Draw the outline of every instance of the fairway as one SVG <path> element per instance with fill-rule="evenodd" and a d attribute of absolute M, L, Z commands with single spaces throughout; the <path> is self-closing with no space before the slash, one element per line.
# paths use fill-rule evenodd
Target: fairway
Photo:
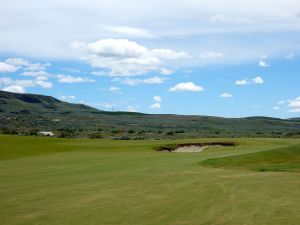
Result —
<path fill-rule="evenodd" d="M 265 151 L 274 150 L 281 158 L 281 149 L 293 148 L 293 155 L 299 152 L 300 139 L 232 139 L 228 138 L 177 140 L 146 140 L 136 141 L 73 139 L 7 136 L 0 135 L 0 225 L 115 225 L 231 225 L 278 225 L 300 225 L 300 183 L 299 162 L 294 162 L 292 171 L 259 171 L 254 163 L 266 155 Z M 222 147 L 208 148 L 201 152 L 183 153 L 157 152 L 153 150 L 156 146 L 175 143 L 208 142 L 214 141 L 234 141 L 239 144 L 234 147 Z M 240 158 L 248 165 L 244 166 L 238 163 Z M 266 168 L 273 168 L 274 164 L 268 164 Z"/>

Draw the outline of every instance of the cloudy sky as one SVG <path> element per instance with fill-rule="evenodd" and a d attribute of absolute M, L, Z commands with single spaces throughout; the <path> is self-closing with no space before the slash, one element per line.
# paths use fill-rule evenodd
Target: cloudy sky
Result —
<path fill-rule="evenodd" d="M 209 115 L 229 117 L 238 117 L 259 115 L 287 118 L 300 116 L 300 0 L 184 0 L 112 0 L 108 1 L 100 0 L 29 0 L 25 1 L 15 0 L 6 1 L 0 0 L 0 89 L 13 92 L 51 95 L 64 101 L 87 104 L 100 109 L 109 110 L 136 111 L 151 113 L 167 113 Z"/>

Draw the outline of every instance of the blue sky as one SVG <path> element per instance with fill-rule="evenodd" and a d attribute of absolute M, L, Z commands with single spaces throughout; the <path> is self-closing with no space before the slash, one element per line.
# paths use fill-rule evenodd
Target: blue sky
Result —
<path fill-rule="evenodd" d="M 14 0 L 2 4 L 0 11 L 0 89 L 13 92 L 45 94 L 70 102 L 87 104 L 100 109 L 107 110 L 137 111 L 149 113 L 166 113 L 208 115 L 230 117 L 258 116 L 270 116 L 286 118 L 300 117 L 300 2 L 296 0 L 279 1 L 275 0 L 258 1 L 208 0 L 188 0 L 184 2 L 175 0 L 148 1 L 126 0 L 97 1 L 93 0 L 79 1 L 45 1 L 29 0 L 24 3 Z"/>

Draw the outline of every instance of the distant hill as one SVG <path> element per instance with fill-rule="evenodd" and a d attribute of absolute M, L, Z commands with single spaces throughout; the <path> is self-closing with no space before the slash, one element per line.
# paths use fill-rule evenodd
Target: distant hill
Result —
<path fill-rule="evenodd" d="M 50 96 L 30 94 L 20 94 L 0 91 L 0 120 L 1 118 L 0 131 L 3 133 L 9 133 L 25 135 L 28 134 L 34 134 L 38 131 L 53 131 L 57 136 L 70 137 L 117 138 L 121 136 L 128 138 L 140 139 L 149 138 L 167 138 L 190 137 L 213 137 L 217 136 L 228 137 L 246 137 L 259 136 L 263 137 L 276 136 L 296 136 L 300 134 L 300 122 L 299 118 L 289 119 L 283 119 L 267 117 L 225 118 L 208 116 L 160 114 L 149 114 L 126 112 L 112 112 L 99 110 L 82 104 L 75 104 L 64 102 Z"/>

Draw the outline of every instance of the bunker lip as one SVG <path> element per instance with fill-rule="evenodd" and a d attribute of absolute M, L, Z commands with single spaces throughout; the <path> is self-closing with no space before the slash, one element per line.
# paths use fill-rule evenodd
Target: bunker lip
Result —
<path fill-rule="evenodd" d="M 238 144 L 235 142 L 204 142 L 200 143 L 189 143 L 171 144 L 165 145 L 156 147 L 156 151 L 160 151 L 177 152 L 200 152 L 210 147 L 226 147 L 235 146 Z"/>

